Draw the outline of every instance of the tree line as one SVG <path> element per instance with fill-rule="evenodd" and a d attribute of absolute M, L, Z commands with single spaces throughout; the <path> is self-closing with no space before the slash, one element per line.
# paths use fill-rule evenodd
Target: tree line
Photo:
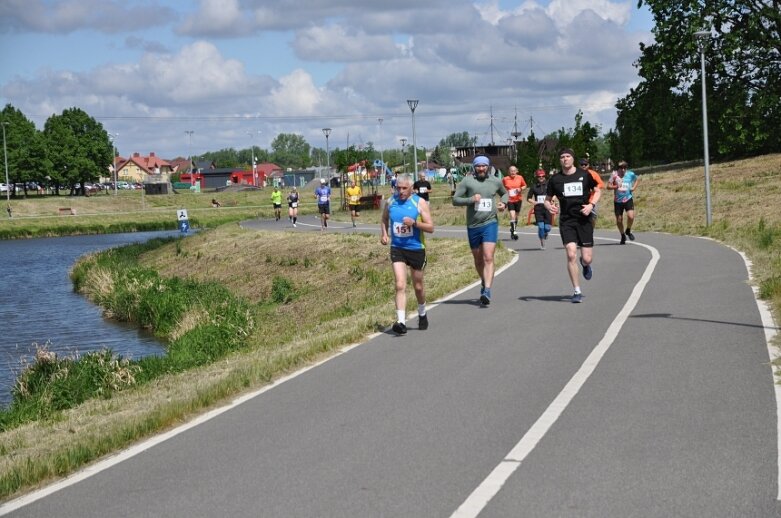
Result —
<path fill-rule="evenodd" d="M 639 6 L 646 5 L 654 17 L 654 43 L 641 46 L 641 56 L 636 64 L 641 82 L 618 102 L 616 128 L 609 136 L 612 151 L 635 164 L 657 164 L 701 158 L 704 154 L 702 95 L 701 50 L 704 54 L 709 153 L 715 160 L 742 158 L 781 151 L 781 11 L 777 0 L 639 0 Z M 706 37 L 698 42 L 704 46 L 700 49 L 695 32 L 705 31 Z"/>

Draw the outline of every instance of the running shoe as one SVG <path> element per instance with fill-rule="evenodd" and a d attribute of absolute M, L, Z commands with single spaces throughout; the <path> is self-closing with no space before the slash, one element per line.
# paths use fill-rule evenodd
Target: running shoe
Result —
<path fill-rule="evenodd" d="M 293 223 L 292 225 L 295 229 L 296 227 L 296 223 Z"/>
<path fill-rule="evenodd" d="M 632 241 L 636 240 L 635 239 L 635 237 L 633 233 L 629 230 L 626 231 L 626 236 Z"/>
<path fill-rule="evenodd" d="M 621 234 L 621 238 L 620 243 L 621 245 L 625 245 L 626 243 L 626 236 L 625 234 Z"/>
<path fill-rule="evenodd" d="M 480 297 L 480 301 L 482 305 L 487 306 L 490 304 L 490 296 L 489 298 L 486 294 L 482 294 Z"/>
<path fill-rule="evenodd" d="M 421 330 L 427 330 L 429 326 L 427 315 L 422 315 L 421 317 L 419 314 L 418 325 L 418 329 Z"/>
<path fill-rule="evenodd" d="M 393 332 L 397 334 L 398 335 L 403 335 L 407 333 L 407 328 L 405 324 L 399 322 L 395 322 L 392 327 Z"/>
<path fill-rule="evenodd" d="M 577 293 L 574 293 L 571 299 L 571 302 L 574 303 L 581 303 L 582 301 L 583 296 L 582 293 L 581 293 L 575 292 Z"/>
<path fill-rule="evenodd" d="M 583 268 L 583 275 L 586 280 L 590 280 L 592 278 L 593 272 L 591 265 L 585 265 L 581 257 L 580 262 Z"/>

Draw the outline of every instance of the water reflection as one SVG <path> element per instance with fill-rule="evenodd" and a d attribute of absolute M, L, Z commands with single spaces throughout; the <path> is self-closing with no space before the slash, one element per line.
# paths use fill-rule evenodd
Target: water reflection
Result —
<path fill-rule="evenodd" d="M 0 263 L 3 269 L 0 292 L 0 320 L 3 330 L 0 336 L 0 405 L 6 406 L 11 400 L 10 391 L 25 362 L 30 360 L 35 352 L 35 344 L 48 344 L 48 348 L 59 355 L 71 353 L 77 354 L 109 348 L 122 356 L 136 358 L 165 352 L 162 344 L 151 334 L 130 325 L 104 319 L 99 308 L 74 291 L 69 276 L 70 268 L 78 257 L 90 252 L 178 233 L 167 231 L 0 241 Z"/>

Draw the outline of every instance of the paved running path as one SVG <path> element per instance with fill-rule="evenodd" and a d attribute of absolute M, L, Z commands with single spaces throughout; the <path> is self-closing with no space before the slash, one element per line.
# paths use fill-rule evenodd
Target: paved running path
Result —
<path fill-rule="evenodd" d="M 468 289 L 429 310 L 430 330 L 418 331 L 413 317 L 408 335 L 400 338 L 386 332 L 166 440 L 139 446 L 140 453 L 13 511 L 12 516 L 100 517 L 137 516 L 431 517 L 436 516 L 530 517 L 725 516 L 779 517 L 776 401 L 762 322 L 739 254 L 710 240 L 642 233 L 634 244 L 617 245 L 614 233 L 598 233 L 593 280 L 583 283 L 585 303 L 572 305 L 560 239 L 552 234 L 547 250 L 538 250 L 536 236 L 528 228 L 515 243 L 502 233 L 505 245 L 519 252 L 518 260 L 497 277 L 489 309 L 477 305 L 478 287 Z M 320 231 L 316 219 L 307 217 L 292 232 Z M 435 236 L 463 237 L 463 229 L 438 228 Z M 285 228 L 282 222 L 246 222 L 252 228 Z M 349 231 L 347 224 L 332 223 L 328 232 Z M 377 225 L 360 225 L 359 231 L 377 231 Z"/>

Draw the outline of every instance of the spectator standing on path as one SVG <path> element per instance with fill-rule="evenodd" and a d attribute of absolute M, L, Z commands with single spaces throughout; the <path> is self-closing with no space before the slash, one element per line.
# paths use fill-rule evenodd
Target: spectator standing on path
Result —
<path fill-rule="evenodd" d="M 587 170 L 592 177 L 597 183 L 600 191 L 605 189 L 605 185 L 600 176 L 598 172 L 590 168 L 588 153 L 585 158 L 581 158 L 579 161 L 579 165 L 581 169 Z M 592 226 L 596 226 L 596 221 L 598 214 L 597 205 L 595 204 L 591 213 Z M 593 202 L 593 192 L 589 202 Z"/>
<path fill-rule="evenodd" d="M 287 197 L 288 207 L 288 211 L 289 219 L 293 226 L 296 227 L 297 217 L 298 212 L 299 194 L 296 187 L 294 185 Z"/>
<path fill-rule="evenodd" d="M 320 186 L 315 189 L 314 195 L 317 201 L 318 209 L 320 215 L 321 225 L 321 233 L 327 228 L 327 222 L 330 216 L 330 204 L 331 190 L 325 179 L 321 178 L 320 181 Z"/>
<path fill-rule="evenodd" d="M 577 248 L 581 250 L 580 263 L 583 268 L 583 275 L 586 280 L 590 280 L 593 273 L 591 265 L 593 257 L 593 225 L 590 216 L 594 206 L 599 200 L 601 193 L 597 183 L 588 172 L 575 166 L 574 152 L 567 148 L 560 151 L 561 172 L 550 178 L 544 204 L 546 209 L 554 215 L 560 212 L 559 227 L 567 258 L 567 269 L 574 291 L 571 301 L 576 304 L 582 302 L 582 294 L 579 282 L 579 269 L 577 263 Z M 554 206 L 552 201 L 555 196 L 559 201 L 559 207 Z"/>
<path fill-rule="evenodd" d="M 530 187 L 527 200 L 534 205 L 535 225 L 537 226 L 541 249 L 545 249 L 545 242 L 551 229 L 551 215 L 545 207 L 544 203 L 547 193 L 547 184 L 548 184 L 546 172 L 542 169 L 538 169 L 535 173 L 536 183 Z"/>
<path fill-rule="evenodd" d="M 431 183 L 427 180 L 426 173 L 420 171 L 419 178 L 413 185 L 413 191 L 420 197 L 428 202 L 430 194 L 432 187 Z"/>
<path fill-rule="evenodd" d="M 271 199 L 273 206 L 275 217 L 275 221 L 279 221 L 281 218 L 282 194 L 278 186 L 275 186 L 271 194 Z"/>
<path fill-rule="evenodd" d="M 476 156 L 473 161 L 474 175 L 466 177 L 459 183 L 452 200 L 453 206 L 466 206 L 466 218 L 468 238 L 476 270 L 481 280 L 481 288 L 480 301 L 484 306 L 490 305 L 492 283 L 495 269 L 494 256 L 498 234 L 498 221 L 497 210 L 503 211 L 508 198 L 507 191 L 499 178 L 489 174 L 490 160 L 485 156 Z M 495 198 L 498 194 L 501 198 L 499 202 L 495 204 Z"/>
<path fill-rule="evenodd" d="M 360 215 L 360 199 L 362 195 L 362 191 L 360 185 L 357 185 L 354 179 L 350 181 L 350 185 L 346 189 L 346 194 L 353 227 L 356 227 L 356 220 Z"/>
<path fill-rule="evenodd" d="M 406 297 L 407 267 L 410 267 L 410 275 L 418 304 L 418 328 L 425 331 L 428 327 L 424 282 L 424 272 L 426 261 L 425 239 L 422 232 L 431 233 L 435 230 L 427 202 L 412 192 L 413 186 L 413 179 L 411 174 L 403 174 L 397 180 L 396 191 L 384 207 L 381 218 L 381 244 L 386 245 L 390 243 L 390 257 L 395 280 L 395 303 L 397 318 L 391 329 L 398 335 L 407 333 L 406 320 Z"/>
<path fill-rule="evenodd" d="M 512 240 L 517 240 L 518 236 L 516 232 L 517 226 L 517 218 L 521 211 L 523 191 L 527 186 L 525 179 L 518 173 L 518 169 L 514 166 L 510 166 L 508 171 L 510 175 L 503 177 L 502 182 L 508 193 L 508 200 L 507 207 L 510 217 L 510 232 Z"/>
<path fill-rule="evenodd" d="M 614 211 L 616 218 L 616 224 L 621 236 L 620 244 L 625 244 L 627 237 L 634 242 L 635 237 L 631 230 L 635 217 L 633 192 L 636 188 L 639 180 L 636 174 L 632 171 L 628 169 L 628 162 L 621 160 L 618 165 L 618 170 L 613 172 L 608 183 L 608 189 L 614 190 Z M 627 219 L 625 228 L 623 214 L 625 210 Z"/>

